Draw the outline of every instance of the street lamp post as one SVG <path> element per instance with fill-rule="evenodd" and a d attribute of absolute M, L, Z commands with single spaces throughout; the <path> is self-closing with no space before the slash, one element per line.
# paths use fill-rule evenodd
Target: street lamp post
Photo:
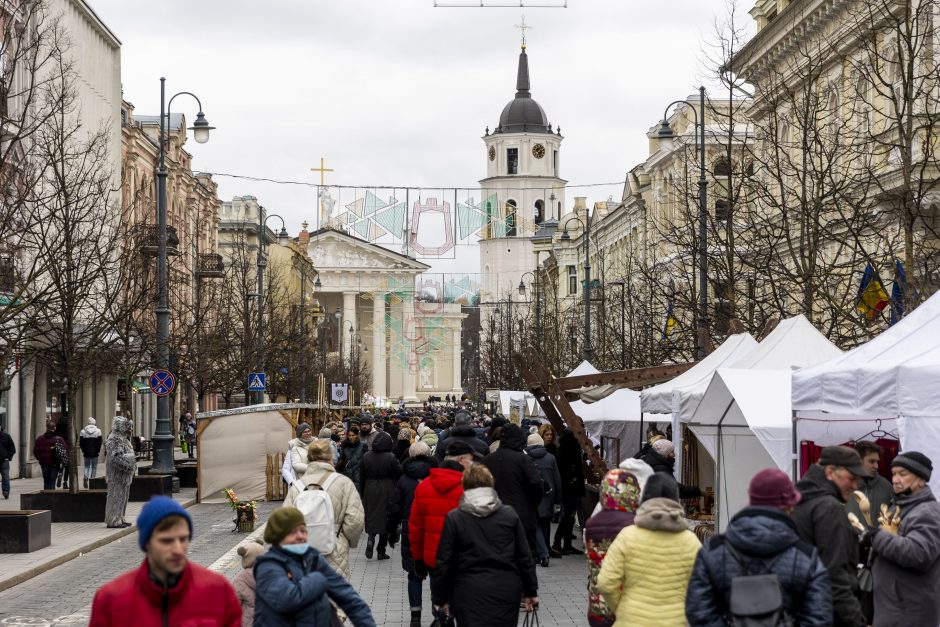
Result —
<path fill-rule="evenodd" d="M 167 170 L 165 160 L 166 132 L 173 100 L 179 95 L 188 95 L 196 100 L 199 110 L 191 129 L 197 143 L 205 143 L 214 127 L 210 126 L 204 115 L 200 99 L 190 92 L 179 92 L 166 101 L 165 92 L 165 77 L 160 77 L 160 88 L 159 161 L 157 171 L 157 294 L 155 347 L 158 369 L 169 368 L 169 321 L 170 315 L 168 286 L 167 227 Z M 174 462 L 173 447 L 174 440 L 170 425 L 169 396 L 158 396 L 156 424 L 153 439 L 153 458 L 152 473 L 173 475 L 174 485 L 178 484 Z"/>
<path fill-rule="evenodd" d="M 620 287 L 621 305 L 620 319 L 621 327 L 621 369 L 626 371 L 625 347 L 626 343 L 625 338 L 625 281 L 621 280 L 608 282 L 608 285 Z"/>
<path fill-rule="evenodd" d="M 258 332 L 257 372 L 264 372 L 265 364 L 264 312 L 264 274 L 267 262 L 266 260 L 265 245 L 266 236 L 265 232 L 267 220 L 273 217 L 277 218 L 281 221 L 282 227 L 277 237 L 279 243 L 284 244 L 289 237 L 283 218 L 276 214 L 265 215 L 265 208 L 259 205 L 258 239 L 257 272 L 258 306 L 257 322 Z M 265 391 L 257 391 L 255 404 L 263 404 Z"/>
<path fill-rule="evenodd" d="M 707 182 L 705 172 L 705 90 L 703 85 L 699 90 L 699 113 L 692 107 L 697 135 L 699 166 L 698 190 L 699 194 L 698 247 L 699 275 L 698 309 L 696 343 L 698 360 L 705 359 L 705 334 L 708 328 L 707 299 Z M 674 134 L 668 122 L 667 115 L 669 108 L 676 104 L 687 104 L 686 100 L 671 102 L 666 108 L 657 136 L 663 139 L 672 138 Z"/>
<path fill-rule="evenodd" d="M 526 275 L 531 275 L 533 279 L 535 294 L 535 346 L 541 347 L 541 310 L 540 295 L 538 277 L 538 272 L 528 271 L 522 274 L 518 288 L 520 295 L 525 295 L 525 286 L 523 280 Z"/>
<path fill-rule="evenodd" d="M 571 239 L 566 226 L 573 221 L 577 222 L 582 225 L 584 239 L 585 271 L 584 305 L 585 315 L 584 326 L 585 338 L 583 346 L 583 359 L 589 362 L 592 361 L 594 353 L 591 341 L 591 319 L 590 304 L 591 276 L 590 272 L 591 268 L 590 263 L 590 217 L 586 214 L 584 222 L 579 218 L 574 216 L 568 219 L 563 226 L 563 230 L 560 240 L 567 242 Z"/>

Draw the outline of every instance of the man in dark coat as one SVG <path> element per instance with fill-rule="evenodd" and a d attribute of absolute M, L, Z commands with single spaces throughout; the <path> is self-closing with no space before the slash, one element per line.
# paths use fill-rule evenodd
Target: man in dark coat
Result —
<path fill-rule="evenodd" d="M 478 437 L 471 424 L 471 416 L 468 412 L 462 411 L 458 411 L 455 418 L 455 423 L 453 428 L 442 433 L 436 451 L 436 456 L 439 462 L 444 459 L 445 453 L 449 444 L 456 441 L 463 441 L 470 445 L 477 457 L 481 457 L 485 456 L 489 453 L 489 449 L 486 443 Z"/>
<path fill-rule="evenodd" d="M 800 540 L 795 524 L 787 514 L 801 498 L 788 476 L 777 468 L 759 471 L 752 479 L 748 490 L 750 505 L 734 515 L 725 534 L 711 538 L 698 554 L 689 584 L 686 600 L 686 617 L 691 627 L 708 627 L 725 624 L 724 618 L 729 611 L 731 587 L 733 579 L 745 574 L 744 562 L 751 573 L 773 573 L 777 575 L 783 594 L 783 608 L 796 624 L 806 627 L 831 625 L 832 616 L 831 590 L 827 571 L 814 547 Z M 768 563 L 772 564 L 770 571 L 765 570 Z"/>
<path fill-rule="evenodd" d="M 898 455 L 892 462 L 892 484 L 895 495 L 895 507 L 882 522 L 881 528 L 870 533 L 872 549 L 876 556 L 873 567 L 874 585 L 874 627 L 885 627 L 900 625 L 940 625 L 940 506 L 927 483 L 932 475 L 932 461 L 925 455 L 914 450 Z"/>
<path fill-rule="evenodd" d="M 340 461 L 337 469 L 353 481 L 360 493 L 362 488 L 361 475 L 361 465 L 362 459 L 366 450 L 366 445 L 361 441 L 360 437 L 359 428 L 356 424 L 352 424 L 349 428 L 346 434 L 346 438 L 342 441 L 341 446 Z"/>
<path fill-rule="evenodd" d="M 10 485 L 9 466 L 16 452 L 16 448 L 12 438 L 0 424 L 0 487 L 2 487 L 2 494 L 4 499 L 9 499 Z"/>
<path fill-rule="evenodd" d="M 858 539 L 848 520 L 844 504 L 851 498 L 859 479 L 869 476 L 857 452 L 848 447 L 832 446 L 824 448 L 818 464 L 812 465 L 796 486 L 802 496 L 792 515 L 801 539 L 816 547 L 822 560 L 828 571 L 832 590 L 833 624 L 837 627 L 863 627 L 867 624 L 857 595 L 857 567 L 859 559 Z"/>
<path fill-rule="evenodd" d="M 523 524 L 532 554 L 537 554 L 536 530 L 538 514 L 537 510 L 544 491 L 542 476 L 532 459 L 523 452 L 526 444 L 526 435 L 517 424 L 509 423 L 502 427 L 499 449 L 485 458 L 482 463 L 490 470 L 495 480 L 495 488 L 502 503 L 511 506 L 516 512 Z"/>
<path fill-rule="evenodd" d="M 368 535 L 366 550 L 366 558 L 371 560 L 375 546 L 375 536 L 379 535 L 378 560 L 390 559 L 386 552 L 389 537 L 388 528 L 388 504 L 396 483 L 402 472 L 401 465 L 392 452 L 393 442 L 387 433 L 379 431 L 373 440 L 372 448 L 363 455 L 361 469 L 363 488 L 362 492 L 365 511 L 365 530 Z"/>
<path fill-rule="evenodd" d="M 580 554 L 581 552 L 572 545 L 572 537 L 576 516 L 581 507 L 581 502 L 585 492 L 585 486 L 581 448 L 571 429 L 565 429 L 559 439 L 557 461 L 562 482 L 562 518 L 554 536 L 551 553 L 553 557 L 559 557 L 564 554 Z"/>
<path fill-rule="evenodd" d="M 544 486 L 543 495 L 538 507 L 537 540 L 537 561 L 544 567 L 548 567 L 549 559 L 550 525 L 553 514 L 562 507 L 562 479 L 554 456 L 546 450 L 542 437 L 536 433 L 528 435 L 526 452 L 532 459 L 542 475 Z"/>

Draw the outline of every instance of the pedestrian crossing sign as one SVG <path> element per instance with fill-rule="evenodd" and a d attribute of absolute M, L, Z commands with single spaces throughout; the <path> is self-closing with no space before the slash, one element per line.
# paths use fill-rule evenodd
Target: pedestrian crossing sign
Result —
<path fill-rule="evenodd" d="M 248 390 L 252 392 L 264 392 L 266 389 L 266 374 L 262 372 L 258 372 L 256 373 L 250 373 L 248 377 Z"/>

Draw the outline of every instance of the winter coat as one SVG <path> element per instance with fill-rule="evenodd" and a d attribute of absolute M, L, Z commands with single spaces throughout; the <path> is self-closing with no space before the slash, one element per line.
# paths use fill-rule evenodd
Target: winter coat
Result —
<path fill-rule="evenodd" d="M 876 526 L 878 525 L 877 518 L 880 512 L 881 503 L 891 505 L 894 495 L 890 481 L 879 475 L 872 477 L 860 479 L 858 483 L 858 490 L 862 492 L 868 498 L 871 507 L 870 511 L 872 518 L 872 523 Z M 852 497 L 845 505 L 847 512 L 853 512 L 864 525 L 865 519 L 856 500 Z"/>
<path fill-rule="evenodd" d="M 641 458 L 641 459 L 652 468 L 653 472 L 664 472 L 674 477 L 675 471 L 675 459 L 665 457 L 650 447 Z M 678 486 L 680 499 L 686 499 L 697 498 L 702 495 L 699 488 L 695 486 L 689 486 L 679 483 Z"/>
<path fill-rule="evenodd" d="M 447 514 L 457 506 L 463 493 L 461 472 L 447 468 L 431 468 L 427 479 L 420 482 L 416 488 L 408 524 L 411 553 L 415 561 L 423 561 L 430 569 L 435 567 L 438 544 Z"/>
<path fill-rule="evenodd" d="M 848 520 L 845 508 L 838 488 L 825 478 L 824 469 L 815 463 L 796 485 L 802 497 L 791 515 L 801 539 L 817 548 L 820 558 L 828 570 L 832 592 L 832 602 L 835 626 L 859 627 L 868 624 L 862 612 L 860 603 L 855 594 L 857 587 L 857 566 L 859 559 L 858 539 Z"/>
<path fill-rule="evenodd" d="M 406 440 L 396 440 L 393 453 L 400 463 L 402 463 L 409 457 L 409 449 L 411 445 L 410 441 Z"/>
<path fill-rule="evenodd" d="M 34 445 L 33 454 L 37 461 L 42 466 L 52 466 L 57 465 L 54 449 L 57 440 L 61 440 L 64 445 L 64 440 L 51 431 L 47 431 L 37 438 Z"/>
<path fill-rule="evenodd" d="M 342 609 L 356 627 L 375 627 L 375 622 L 367 605 L 348 582 L 334 570 L 312 546 L 302 555 L 296 555 L 273 545 L 270 550 L 256 559 L 254 567 L 256 590 L 254 625 L 261 627 L 329 627 L 331 623 L 331 600 Z"/>
<path fill-rule="evenodd" d="M 361 472 L 363 487 L 363 498 L 365 509 L 365 532 L 370 535 L 387 533 L 387 522 L 388 502 L 395 488 L 396 483 L 402 472 L 400 464 L 391 451 L 393 444 L 389 435 L 380 431 L 378 436 L 373 440 L 373 448 L 364 454 L 361 467 Z"/>
<path fill-rule="evenodd" d="M 916 493 L 898 497 L 897 504 L 900 509 L 901 521 L 897 537 L 880 529 L 872 538 L 872 547 L 876 555 L 873 567 L 874 587 L 874 627 L 885 627 L 899 625 L 940 625 L 940 506 L 928 485 Z"/>
<path fill-rule="evenodd" d="M 686 626 L 685 609 L 686 591 L 695 560 L 701 546 L 694 534 L 688 530 L 682 507 L 679 503 L 665 498 L 652 498 L 643 503 L 637 511 L 634 525 L 624 528 L 610 545 L 597 578 L 597 587 L 609 607 L 613 608 L 616 615 L 615 627 L 625 627 L 629 625 Z"/>
<path fill-rule="evenodd" d="M 5 431 L 0 431 L 0 461 L 11 460 L 16 453 L 16 446 L 11 436 Z"/>
<path fill-rule="evenodd" d="M 431 586 L 433 604 L 450 603 L 458 625 L 469 627 L 515 627 L 519 620 L 519 602 L 522 597 L 537 596 L 538 586 L 534 563 L 522 524 L 514 510 L 501 503 L 494 489 L 485 487 L 469 490 L 462 496 L 459 507 L 447 514 L 437 551 L 437 570 Z"/>
<path fill-rule="evenodd" d="M 437 466 L 437 462 L 433 457 L 417 456 L 405 460 L 402 466 L 403 474 L 398 481 L 389 503 L 389 528 L 401 525 L 401 537 L 400 546 L 403 570 L 410 572 L 414 571 L 414 560 L 412 556 L 409 535 L 409 521 L 416 490 L 420 482 L 428 476 L 431 469 Z"/>
<path fill-rule="evenodd" d="M 465 442 L 471 446 L 475 452 L 482 456 L 489 455 L 489 448 L 485 442 L 477 437 L 476 433 L 470 425 L 460 425 L 451 429 L 449 435 L 441 434 L 435 455 L 439 462 L 443 460 L 446 454 L 447 447 L 450 443 L 460 441 Z"/>
<path fill-rule="evenodd" d="M 233 586 L 237 597 L 240 603 L 242 612 L 242 618 L 241 623 L 242 627 L 252 627 L 253 623 L 255 600 L 255 581 L 252 567 L 247 569 L 243 569 L 233 578 Z"/>
<path fill-rule="evenodd" d="M 334 524 L 337 534 L 333 551 L 325 557 L 330 566 L 346 579 L 350 579 L 349 554 L 350 547 L 355 547 L 363 530 L 365 514 L 360 496 L 355 486 L 348 477 L 338 473 L 337 478 L 332 482 L 327 491 L 333 507 L 334 515 Z M 328 473 L 336 472 L 331 464 L 319 461 L 310 463 L 305 474 L 299 479 L 306 486 L 314 483 L 322 485 L 328 477 Z M 291 486 L 283 504 L 284 507 L 292 506 L 300 494 L 295 486 Z"/>
<path fill-rule="evenodd" d="M 746 507 L 733 517 L 725 534 L 711 538 L 698 554 L 688 589 L 686 601 L 686 616 L 691 627 L 717 627 L 726 625 L 724 617 L 729 610 L 732 579 L 745 574 L 744 570 L 728 549 L 728 544 L 745 560 L 749 572 L 753 574 L 775 573 L 782 587 L 784 608 L 802 627 L 828 626 L 832 620 L 831 590 L 828 573 L 815 548 L 800 539 L 792 519 L 780 510 L 766 507 Z M 768 572 L 765 565 L 772 561 L 772 570 Z"/>
<path fill-rule="evenodd" d="M 588 560 L 589 571 L 588 588 L 588 622 L 591 627 L 609 627 L 614 624 L 615 616 L 614 611 L 608 607 L 597 587 L 597 578 L 609 547 L 622 529 L 633 524 L 641 492 L 636 476 L 618 469 L 604 476 L 600 487 L 599 504 L 600 510 L 588 519 L 585 525 L 585 554 Z"/>
<path fill-rule="evenodd" d="M 537 511 L 543 495 L 542 476 L 532 459 L 523 452 L 526 436 L 519 428 L 512 430 L 513 435 L 507 439 L 505 429 L 498 449 L 481 462 L 488 467 L 495 479 L 495 488 L 503 504 L 513 507 L 528 532 L 535 531 L 537 524 Z"/>
<path fill-rule="evenodd" d="M 141 566 L 118 577 L 100 588 L 94 596 L 89 627 L 123 627 L 131 623 L 136 627 L 160 627 L 164 625 L 179 625 L 192 624 L 211 626 L 240 627 L 242 614 L 239 602 L 232 587 L 224 577 L 190 561 L 184 569 L 176 585 L 165 589 L 150 579 L 146 558 Z"/>
<path fill-rule="evenodd" d="M 361 488 L 361 465 L 362 459 L 367 447 L 360 440 L 355 443 L 348 440 L 344 440 L 341 447 L 339 467 L 344 474 L 353 481 L 357 488 Z"/>
<path fill-rule="evenodd" d="M 438 435 L 432 431 L 428 431 L 428 432 L 421 436 L 420 440 L 426 444 L 431 448 L 433 454 L 436 452 L 439 441 Z"/>
<path fill-rule="evenodd" d="M 102 433 L 96 425 L 86 425 L 80 433 L 80 446 L 82 453 L 85 458 L 98 458 L 103 441 Z"/>
<path fill-rule="evenodd" d="M 291 460 L 291 464 L 297 478 L 302 477 L 306 471 L 308 463 L 307 452 L 307 448 L 313 439 L 305 442 L 299 438 L 295 438 L 289 441 L 288 446 L 289 455 Z"/>
<path fill-rule="evenodd" d="M 554 456 L 548 453 L 544 446 L 531 446 L 526 448 L 526 452 L 533 461 L 541 474 L 544 482 L 543 493 L 537 512 L 539 518 L 550 518 L 553 514 L 553 505 L 562 505 L 562 481 Z M 546 485 L 549 490 L 546 494 L 544 491 Z"/>
<path fill-rule="evenodd" d="M 581 447 L 571 431 L 565 431 L 561 436 L 556 457 L 562 482 L 563 499 L 566 510 L 570 510 L 578 506 L 579 501 L 585 495 L 585 486 Z"/>

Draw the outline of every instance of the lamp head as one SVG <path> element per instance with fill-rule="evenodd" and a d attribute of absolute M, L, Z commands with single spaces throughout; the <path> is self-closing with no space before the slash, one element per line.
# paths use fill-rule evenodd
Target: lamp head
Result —
<path fill-rule="evenodd" d="M 673 137 L 674 133 L 666 119 L 662 119 L 660 127 L 657 132 L 657 136 L 661 139 L 665 139 Z"/>
<path fill-rule="evenodd" d="M 322 288 L 322 284 L 320 280 L 319 273 L 316 277 L 314 285 L 315 289 L 320 289 Z"/>
<path fill-rule="evenodd" d="M 277 237 L 279 245 L 286 246 L 290 238 L 286 229 L 283 225 L 279 232 Z"/>
<path fill-rule="evenodd" d="M 570 241 L 570 236 L 567 230 L 568 229 L 565 229 L 560 237 L 561 242 L 562 241 Z"/>
<path fill-rule="evenodd" d="M 518 286 L 518 291 L 520 295 L 524 295 L 525 293 L 525 286 L 522 280 L 520 278 L 520 282 Z"/>
<path fill-rule="evenodd" d="M 215 129 L 213 128 L 206 119 L 203 112 L 199 111 L 194 122 L 192 127 L 188 130 L 192 130 L 194 134 L 194 138 L 197 143 L 204 144 L 209 140 L 210 131 Z"/>

